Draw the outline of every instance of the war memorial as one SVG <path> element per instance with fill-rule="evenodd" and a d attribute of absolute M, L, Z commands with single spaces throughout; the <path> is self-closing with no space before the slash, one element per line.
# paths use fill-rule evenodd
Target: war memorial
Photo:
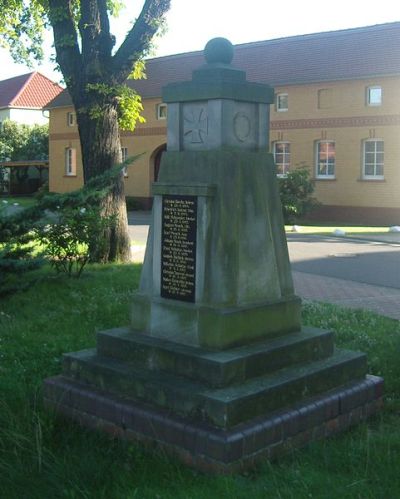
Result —
<path fill-rule="evenodd" d="M 114 436 L 141 442 L 151 448 L 162 448 L 198 469 L 225 473 L 243 469 L 265 459 L 272 459 L 314 440 L 328 437 L 358 423 L 378 411 L 382 403 L 383 379 L 368 375 L 365 354 L 335 348 L 333 332 L 301 326 L 301 302 L 294 292 L 273 157 L 268 151 L 269 108 L 275 97 L 270 86 L 247 81 L 245 73 L 232 67 L 233 47 L 226 39 L 213 39 L 205 47 L 205 64 L 193 72 L 192 81 L 166 85 L 162 101 L 168 104 L 167 152 L 163 156 L 158 182 L 153 184 L 153 212 L 139 288 L 134 295 L 130 325 L 97 333 L 97 348 L 65 354 L 63 374 L 45 381 L 45 403 L 61 414 L 91 428 L 106 431 Z"/>

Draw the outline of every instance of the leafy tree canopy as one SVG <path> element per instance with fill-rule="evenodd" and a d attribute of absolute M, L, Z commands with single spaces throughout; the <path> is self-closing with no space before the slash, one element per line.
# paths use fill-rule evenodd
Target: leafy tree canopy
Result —
<path fill-rule="evenodd" d="M 95 41 L 104 45 L 102 49 L 113 49 L 115 44 L 115 37 L 110 33 L 109 16 L 117 17 L 124 6 L 124 2 L 116 0 L 0 0 L 0 46 L 9 50 L 15 61 L 31 65 L 35 61 L 42 61 L 44 56 L 42 46 L 45 31 L 53 27 L 56 50 L 69 47 L 70 54 L 85 56 L 85 45 L 90 45 L 94 38 L 100 38 Z M 145 0 L 140 16 L 135 21 L 125 40 L 115 55 L 115 61 L 128 67 L 133 79 L 143 75 L 143 66 L 141 61 L 149 52 L 151 48 L 151 40 L 154 35 L 164 24 L 164 16 L 170 5 L 170 0 Z M 66 65 L 59 61 L 64 77 Z M 94 19 L 96 23 L 88 23 Z M 128 57 L 129 61 L 123 60 Z"/>
<path fill-rule="evenodd" d="M 48 1 L 33 0 L 29 2 L 22 0 L 0 0 L 0 12 L 2 13 L 0 21 L 0 45 L 5 48 L 9 49 L 11 54 L 16 62 L 24 62 L 30 65 L 33 60 L 41 61 L 43 57 L 43 52 L 42 47 L 44 30 L 48 24 L 46 9 L 48 6 Z"/>
<path fill-rule="evenodd" d="M 50 0 L 0 0 L 0 10 L 2 14 L 0 21 L 0 46 L 9 50 L 15 61 L 31 66 L 33 61 L 42 61 L 44 56 L 42 47 L 44 34 L 52 25 L 51 19 L 55 21 L 66 17 L 65 11 L 73 21 L 76 29 L 78 27 L 82 12 L 79 0 L 54 1 Z M 124 6 L 124 2 L 117 0 L 106 0 L 99 2 L 104 4 L 105 13 L 117 17 Z M 75 35 L 80 36 L 78 29 Z"/>
<path fill-rule="evenodd" d="M 0 131 L 0 161 L 36 160 L 44 160 L 48 159 L 48 125 L 36 125 L 30 126 L 14 122 L 9 120 L 5 120 L 2 125 Z"/>

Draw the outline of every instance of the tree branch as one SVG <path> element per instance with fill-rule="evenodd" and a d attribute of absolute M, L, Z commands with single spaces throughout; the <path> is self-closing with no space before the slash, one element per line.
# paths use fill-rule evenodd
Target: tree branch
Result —
<path fill-rule="evenodd" d="M 116 53 L 113 57 L 113 75 L 117 83 L 123 83 L 131 72 L 135 62 L 141 58 L 150 48 L 152 39 L 159 27 L 165 14 L 170 9 L 170 0 L 146 0 L 142 10 L 138 18 L 122 44 Z"/>
<path fill-rule="evenodd" d="M 51 24 L 53 28 L 55 49 L 56 49 L 56 60 L 60 67 L 69 90 L 73 94 L 77 84 L 76 75 L 81 75 L 81 68 L 82 60 L 79 48 L 77 33 L 73 20 L 74 18 L 72 0 L 49 0 L 49 16 Z"/>
<path fill-rule="evenodd" d="M 99 80 L 103 81 L 109 74 L 111 63 L 111 57 L 112 49 L 115 43 L 115 39 L 110 33 L 110 27 L 107 8 L 107 0 L 87 0 L 81 3 L 81 17 L 79 23 L 79 30 L 81 35 L 83 63 L 86 71 L 86 77 L 88 81 L 93 82 Z"/>

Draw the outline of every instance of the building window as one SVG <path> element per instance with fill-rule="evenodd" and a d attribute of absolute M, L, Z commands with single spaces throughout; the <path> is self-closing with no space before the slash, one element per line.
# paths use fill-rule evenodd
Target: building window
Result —
<path fill-rule="evenodd" d="M 73 112 L 68 112 L 67 115 L 67 125 L 70 126 L 75 126 L 76 124 L 76 114 Z"/>
<path fill-rule="evenodd" d="M 380 106 L 382 102 L 382 88 L 379 86 L 370 86 L 372 87 L 367 87 L 367 104 L 370 106 Z"/>
<path fill-rule="evenodd" d="M 76 174 L 76 149 L 72 148 L 66 148 L 65 153 L 65 174 L 68 176 L 75 176 Z"/>
<path fill-rule="evenodd" d="M 288 94 L 286 93 L 281 93 L 276 95 L 276 110 L 280 112 L 287 111 L 288 111 Z"/>
<path fill-rule="evenodd" d="M 126 147 L 121 147 L 121 154 L 122 162 L 126 161 L 126 160 L 128 156 L 128 148 Z M 127 167 L 124 167 L 122 171 L 123 171 L 124 177 L 126 177 L 128 176 Z"/>
<path fill-rule="evenodd" d="M 331 141 L 319 141 L 316 145 L 316 178 L 335 178 L 335 142 Z"/>
<path fill-rule="evenodd" d="M 167 117 L 167 104 L 161 103 L 162 104 L 158 104 L 156 108 L 157 115 L 157 119 L 160 120 L 165 120 Z"/>
<path fill-rule="evenodd" d="M 273 153 L 278 175 L 286 175 L 290 169 L 290 142 L 274 142 L 273 147 Z"/>
<path fill-rule="evenodd" d="M 363 147 L 363 178 L 368 179 L 383 179 L 384 155 L 384 144 L 383 140 L 375 139 L 364 140 Z"/>

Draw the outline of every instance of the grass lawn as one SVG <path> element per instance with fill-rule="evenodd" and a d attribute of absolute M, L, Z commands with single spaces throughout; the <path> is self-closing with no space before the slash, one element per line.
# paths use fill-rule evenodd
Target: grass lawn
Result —
<path fill-rule="evenodd" d="M 17 202 L 19 206 L 24 207 L 29 207 L 35 204 L 37 200 L 33 197 L 15 197 L 9 196 L 11 197 L 6 196 L 8 197 L 0 197 L 0 202 L 5 201 L 10 205 L 12 205 Z"/>
<path fill-rule="evenodd" d="M 338 345 L 367 352 L 369 360 L 370 372 L 385 377 L 386 408 L 378 417 L 340 436 L 316 443 L 273 463 L 266 462 L 255 472 L 229 477 L 208 476 L 198 473 L 159 453 L 147 454 L 136 444 L 108 440 L 106 436 L 82 429 L 43 410 L 41 402 L 42 380 L 60 372 L 61 353 L 95 346 L 95 330 L 128 324 L 132 290 L 137 286 L 140 270 L 138 265 L 89 266 L 80 280 L 51 275 L 48 270 L 41 270 L 39 283 L 28 290 L 3 299 L 0 304 L 0 497 L 7 499 L 93 498 L 97 499 L 170 498 L 244 498 L 400 498 L 400 322 L 365 312 L 309 303 L 304 305 L 304 323 L 336 330 Z"/>

